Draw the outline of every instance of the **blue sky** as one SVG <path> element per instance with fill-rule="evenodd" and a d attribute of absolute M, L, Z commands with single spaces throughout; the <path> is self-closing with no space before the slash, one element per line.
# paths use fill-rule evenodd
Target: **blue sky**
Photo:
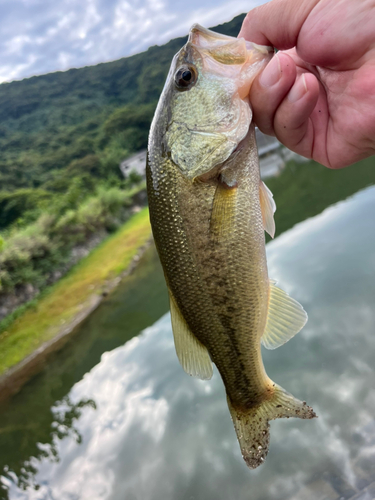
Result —
<path fill-rule="evenodd" d="M 152 45 L 165 43 L 172 38 L 186 34 L 190 26 L 195 22 L 209 27 L 229 20 L 239 13 L 246 12 L 266 0 L 192 0 L 181 2 L 174 0 L 0 0 L 0 82 L 13 80 L 40 74 L 113 60 L 142 51 Z"/>

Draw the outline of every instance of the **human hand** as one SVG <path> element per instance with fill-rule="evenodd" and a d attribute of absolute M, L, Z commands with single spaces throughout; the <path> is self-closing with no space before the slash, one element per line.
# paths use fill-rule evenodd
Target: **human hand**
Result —
<path fill-rule="evenodd" d="M 341 168 L 375 153 L 375 0 L 274 0 L 248 12 L 238 36 L 259 44 L 276 46 L 280 50 L 253 83 L 250 93 L 255 122 L 262 132 L 275 136 L 286 146 L 297 153 L 331 168 Z"/>

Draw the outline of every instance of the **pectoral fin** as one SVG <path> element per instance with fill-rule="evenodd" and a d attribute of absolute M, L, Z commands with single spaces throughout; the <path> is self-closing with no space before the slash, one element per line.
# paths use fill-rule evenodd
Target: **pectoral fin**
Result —
<path fill-rule="evenodd" d="M 264 183 L 265 182 L 260 181 L 259 193 L 260 199 L 260 203 L 262 215 L 264 230 L 274 239 L 275 229 L 274 213 L 276 210 L 276 205 L 272 193 Z"/>
<path fill-rule="evenodd" d="M 179 309 L 171 293 L 170 294 L 170 301 L 171 319 L 175 345 L 177 356 L 185 372 L 192 376 L 202 379 L 209 379 L 212 377 L 213 373 L 212 363 L 208 352 L 206 348 L 195 336 L 190 330 Z"/>
<path fill-rule="evenodd" d="M 265 330 L 261 340 L 262 344 L 268 349 L 275 349 L 285 343 L 297 334 L 307 322 L 307 314 L 301 305 L 284 291 L 277 287 L 275 281 L 270 280 L 269 300 L 267 320 Z"/>
<path fill-rule="evenodd" d="M 211 232 L 215 240 L 226 238 L 229 235 L 235 225 L 235 212 L 237 196 L 237 187 L 231 187 L 223 183 L 217 186 L 213 202 L 210 226 Z"/>

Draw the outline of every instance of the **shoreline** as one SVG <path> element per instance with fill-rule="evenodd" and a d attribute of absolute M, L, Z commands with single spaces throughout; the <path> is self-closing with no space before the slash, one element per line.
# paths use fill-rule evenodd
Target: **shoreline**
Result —
<path fill-rule="evenodd" d="M 44 365 L 50 354 L 61 349 L 70 338 L 74 335 L 77 328 L 101 303 L 105 297 L 109 294 L 119 285 L 123 278 L 129 275 L 133 272 L 144 253 L 151 245 L 153 241 L 152 235 L 145 244 L 140 247 L 130 263 L 127 269 L 118 276 L 104 283 L 104 291 L 100 294 L 93 293 L 85 303 L 81 304 L 82 308 L 72 319 L 68 324 L 61 327 L 55 336 L 51 339 L 45 342 L 32 353 L 0 376 L 0 403 L 2 403 L 15 394 L 34 376 L 43 369 Z"/>
<path fill-rule="evenodd" d="M 137 248 L 135 253 L 126 267 L 117 276 L 104 279 L 100 285 L 100 290 L 93 291 L 84 301 L 79 303 L 77 312 L 65 323 L 58 327 L 53 336 L 47 340 L 43 342 L 30 353 L 24 357 L 18 362 L 4 371 L 0 376 L 0 404 L 5 402 L 12 396 L 19 392 L 23 386 L 34 376 L 42 370 L 51 354 L 61 349 L 66 343 L 76 332 L 78 327 L 101 303 L 120 283 L 122 279 L 131 274 L 137 266 L 139 261 L 145 252 L 152 244 L 153 238 L 151 233 L 143 244 Z"/>

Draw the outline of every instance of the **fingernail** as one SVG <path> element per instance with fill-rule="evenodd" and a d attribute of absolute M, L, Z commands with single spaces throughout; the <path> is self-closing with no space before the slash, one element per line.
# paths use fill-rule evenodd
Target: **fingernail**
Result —
<path fill-rule="evenodd" d="M 305 76 L 303 73 L 301 77 L 295 83 L 291 89 L 288 94 L 288 100 L 292 102 L 296 102 L 304 96 L 308 90 L 306 82 Z"/>
<path fill-rule="evenodd" d="M 270 87 L 277 83 L 280 78 L 281 74 L 281 68 L 279 58 L 277 53 L 271 60 L 262 73 L 259 81 L 262 86 L 266 87 Z"/>

